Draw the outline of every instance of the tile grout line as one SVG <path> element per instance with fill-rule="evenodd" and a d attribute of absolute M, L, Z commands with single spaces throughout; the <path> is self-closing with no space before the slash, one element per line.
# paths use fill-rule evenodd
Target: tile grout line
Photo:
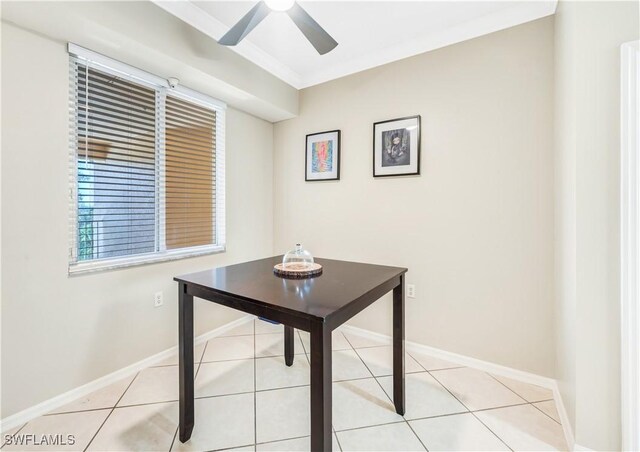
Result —
<path fill-rule="evenodd" d="M 491 429 L 468 408 L 466 404 L 465 404 L 451 391 L 439 380 L 436 377 L 432 372 L 428 373 L 453 397 L 470 413 L 474 416 L 474 418 L 484 426 L 501 442 L 510 450 L 513 452 L 513 449 L 501 438 Z"/>
<path fill-rule="evenodd" d="M 200 359 L 197 364 L 198 364 L 194 376 L 194 396 L 195 394 L 195 381 L 197 377 L 202 364 L 202 361 L 208 345 L 208 341 L 207 341 L 204 346 L 203 351 L 201 355 Z"/>
<path fill-rule="evenodd" d="M 254 358 L 244 357 L 246 358 L 240 358 L 228 359 L 209 361 L 202 360 L 199 364 L 205 364 L 224 363 L 238 361 L 247 361 Z M 165 364 L 161 365 L 148 366 L 145 369 L 155 368 L 172 367 L 177 367 L 179 364 Z M 267 356 L 258 356 L 254 359 L 260 359 L 279 358 L 285 355 L 269 355 Z M 297 353 L 299 356 L 305 353 Z M 198 363 L 194 361 L 194 364 L 198 364 Z"/>
<path fill-rule="evenodd" d="M 424 369 L 424 370 L 427 374 L 431 376 L 431 375 L 426 367 L 427 366 L 422 365 L 412 354 L 405 350 L 406 355 L 412 358 L 414 362 L 416 362 L 420 368 Z M 406 421 L 409 427 L 418 438 L 422 444 L 423 446 L 427 451 L 428 452 L 429 450 L 426 446 L 422 441 L 419 436 L 415 431 L 410 423 L 411 422 Z M 412 419 L 412 421 L 418 420 L 420 419 Z M 457 367 L 453 367 L 451 368 L 455 368 Z"/>
<path fill-rule="evenodd" d="M 474 417 L 476 419 L 486 428 L 501 442 L 511 451 L 513 452 L 513 449 L 501 438 L 490 428 L 480 419 L 457 397 L 439 380 L 434 376 L 432 372 L 428 373 L 448 392 L 461 404 L 467 409 L 469 413 L 471 413 Z"/>
<path fill-rule="evenodd" d="M 406 419 L 403 414 L 403 419 L 404 419 L 407 425 L 424 448 L 427 452 L 429 452 L 429 450 L 423 442 L 421 438 L 419 436 L 415 431 L 407 419 Z"/>
<path fill-rule="evenodd" d="M 465 414 L 471 414 L 476 412 L 480 412 L 499 409 L 527 405 L 527 403 L 522 403 L 524 404 L 504 406 L 473 411 L 463 411 L 443 414 L 428 416 L 419 417 L 410 419 L 407 419 L 408 422 L 412 422 L 416 421 L 434 419 L 443 417 L 447 417 L 460 415 Z M 336 432 L 342 432 L 378 426 L 394 424 L 404 422 L 402 421 L 394 421 L 385 423 L 376 424 L 368 426 L 349 428 L 340 430 L 336 430 Z"/>
<path fill-rule="evenodd" d="M 449 367 L 433 369 L 429 370 L 417 360 L 413 354 L 407 351 L 404 352 L 409 356 L 422 368 L 427 372 L 433 371 L 448 370 L 462 368 L 469 367 L 467 366 L 461 366 L 463 365 L 457 366 L 456 365 Z M 435 357 L 428 355 L 427 356 L 434 358 L 436 358 Z M 456 363 L 451 363 L 454 364 Z"/>
<path fill-rule="evenodd" d="M 165 400 L 150 402 L 130 404 L 117 406 L 116 408 L 124 408 L 145 406 L 166 403 L 174 403 L 179 402 L 179 399 Z M 113 406 L 56 413 L 49 413 L 42 416 L 44 417 L 62 415 L 106 410 L 114 408 Z M 553 399 L 547 399 L 534 402 L 525 402 L 517 404 L 507 405 L 502 405 L 494 407 L 475 410 L 472 412 L 477 412 L 525 405 L 553 401 Z M 255 391 L 242 391 L 236 392 L 196 397 L 194 398 L 198 400 L 230 396 L 250 394 Z M 296 385 L 277 387 L 257 390 L 258 393 L 275 391 L 293 388 L 297 388 L 309 386 L 309 384 Z M 381 375 L 377 377 L 361 377 L 335 381 L 332 383 L 339 383 L 364 380 L 375 378 L 381 378 L 390 377 L 393 375 Z M 414 420 L 425 419 L 462 413 L 449 413 L 447 414 L 417 418 Z M 428 371 L 409 372 L 407 375 L 413 375 L 423 373 L 431 373 Z M 23 427 L 27 425 L 25 423 Z"/>
<path fill-rule="evenodd" d="M 255 445 L 253 444 L 243 444 L 245 445 L 234 446 L 226 448 L 218 449 L 208 449 L 203 452 L 221 452 L 234 450 L 251 446 L 254 446 L 254 452 L 255 450 Z"/>
<path fill-rule="evenodd" d="M 220 335 L 212 337 L 206 341 L 203 342 L 205 348 L 202 353 L 201 358 L 198 362 L 194 361 L 194 364 L 201 363 L 213 362 L 234 361 L 240 359 L 235 359 L 212 361 L 203 361 L 204 355 L 206 351 L 206 347 L 210 340 L 220 338 L 230 338 L 246 336 L 250 336 L 251 334 L 232 335 L 228 336 L 224 335 Z M 150 365 L 145 368 L 167 367 L 176 366 L 179 364 L 153 364 L 155 365 Z M 194 344 L 194 352 L 196 347 L 202 344 Z"/>
<path fill-rule="evenodd" d="M 23 430 L 29 422 L 26 422 L 21 426 L 15 432 L 11 434 L 11 436 L 19 434 L 19 432 Z M 7 445 L 8 441 L 9 440 L 5 440 L 1 446 L 0 445 L 0 449 L 4 448 Z M 7 435 L 6 433 L 5 435 Z"/>
<path fill-rule="evenodd" d="M 98 411 L 103 411 L 115 408 L 124 408 L 141 407 L 160 404 L 175 403 L 179 402 L 178 398 L 173 400 L 162 400 L 160 401 L 122 405 L 115 407 L 108 407 L 68 412 L 43 415 L 44 416 L 53 416 Z M 256 391 L 246 391 L 229 393 L 207 396 L 196 397 L 195 400 L 202 400 L 216 398 L 250 394 L 254 392 L 260 393 L 265 392 L 279 391 L 287 389 L 293 389 L 311 386 L 309 384 L 301 385 L 286 386 L 275 388 L 263 389 Z M 509 405 L 503 405 L 489 408 L 485 408 L 477 410 L 444 414 L 440 415 L 422 417 L 410 420 L 416 420 L 427 419 L 471 412 L 480 412 L 525 405 L 534 404 L 527 402 Z M 335 381 L 334 383 L 341 383 L 365 380 L 370 380 L 377 377 L 361 377 L 353 379 Z M 548 399 L 533 403 L 536 403 L 552 401 L 554 399 Z M 428 372 L 415 372 L 409 375 L 420 373 L 429 373 Z M 381 377 L 390 377 L 387 375 Z"/>
<path fill-rule="evenodd" d="M 553 401 L 554 403 L 554 408 L 555 406 L 555 401 L 554 399 L 550 399 L 548 400 L 534 402 L 529 403 L 535 408 L 545 415 L 558 424 L 562 427 L 562 423 L 557 421 L 557 420 L 541 409 L 535 404 L 539 403 Z M 557 413 L 557 409 L 556 407 L 556 411 Z"/>
<path fill-rule="evenodd" d="M 46 413 L 39 417 L 50 417 L 60 415 L 73 414 L 89 412 L 100 411 L 108 410 L 114 408 L 114 406 L 106 406 L 104 407 L 96 408 L 92 408 L 80 410 L 76 410 L 60 412 Z"/>
<path fill-rule="evenodd" d="M 202 364 L 202 361 L 205 355 L 207 347 L 208 347 L 209 341 L 204 342 L 204 347 L 202 353 L 198 362 L 198 366 L 196 369 L 194 377 L 194 395 L 195 393 L 195 379 L 196 379 Z M 176 431 L 175 431 L 169 448 L 169 452 L 171 452 L 173 448 L 178 434 L 179 428 L 179 423 L 178 421 L 178 426 L 176 427 Z M 194 410 L 195 408 L 195 402 L 196 398 L 194 396 Z M 194 348 L 195 350 L 195 345 Z"/>
<path fill-rule="evenodd" d="M 392 404 L 394 404 L 394 402 L 384 389 L 378 379 L 369 368 L 360 355 L 356 348 L 354 350 L 359 358 L 372 375 L 374 379 L 383 392 L 387 397 Z M 403 420 L 420 443 L 424 449 L 428 452 L 429 450 L 415 431 L 411 426 L 403 413 L 402 417 Z M 405 380 L 405 391 L 406 389 L 406 378 Z M 417 364 L 423 368 L 419 363 Z M 403 380 L 405 377 L 403 374 Z"/>
<path fill-rule="evenodd" d="M 487 372 L 485 372 L 485 373 L 498 383 L 503 386 L 518 397 L 528 403 L 532 403 L 527 400 L 527 399 L 505 384 L 497 378 L 491 374 Z"/>
<path fill-rule="evenodd" d="M 356 355 L 371 374 L 374 379 L 382 391 L 390 402 L 394 405 L 394 402 L 384 389 L 369 367 L 355 348 L 354 349 Z M 407 420 L 403 414 L 402 418 L 405 423 L 425 450 L 428 452 L 428 449 L 421 439 L 416 433 Z M 353 347 L 353 345 L 349 339 L 343 334 L 348 343 Z M 403 375 L 403 379 L 405 384 L 406 384 L 405 375 Z M 422 367 L 419 363 L 417 364 Z M 404 356 L 403 359 L 404 362 Z M 406 391 L 406 385 L 405 389 Z"/>
<path fill-rule="evenodd" d="M 337 434 L 337 433 L 333 425 L 332 426 L 333 437 L 334 435 L 335 437 L 339 451 L 342 452 L 343 450 L 338 437 Z"/>
<path fill-rule="evenodd" d="M 277 443 L 278 442 L 295 440 L 299 439 L 310 438 L 310 435 L 304 435 L 302 436 L 298 436 L 287 438 L 274 440 L 257 443 L 254 446 L 269 444 Z"/>
<path fill-rule="evenodd" d="M 179 402 L 179 399 L 172 400 L 164 400 L 152 402 L 138 403 L 128 405 L 112 406 L 101 408 L 76 411 L 60 413 L 56 413 L 43 415 L 42 417 L 51 417 L 61 415 L 72 414 L 85 413 L 97 411 L 103 411 L 110 410 L 114 408 L 123 408 L 142 407 L 152 405 L 164 404 L 171 403 L 175 403 Z M 245 394 L 252 392 L 250 390 L 246 392 L 234 393 L 212 396 L 200 397 L 195 399 L 203 399 L 236 395 Z"/>
<path fill-rule="evenodd" d="M 403 419 L 395 421 L 387 422 L 386 422 L 363 426 L 357 427 L 348 428 L 340 430 L 336 430 L 336 433 L 351 432 L 351 431 L 360 430 L 371 428 L 397 424 L 401 424 L 407 422 Z"/>
<path fill-rule="evenodd" d="M 528 405 L 531 403 L 525 401 L 521 403 L 516 403 L 508 405 L 505 405 L 493 407 L 483 408 L 471 411 L 470 412 L 476 413 L 489 411 L 501 409 L 508 408 L 523 406 Z"/>
<path fill-rule="evenodd" d="M 524 402 L 522 403 L 500 406 L 493 407 L 480 409 L 472 411 L 471 412 L 475 413 L 489 411 L 497 410 L 507 408 L 518 407 L 528 405 L 533 405 L 533 403 L 528 402 Z M 544 400 L 547 401 L 551 401 L 549 400 Z M 537 403 L 539 402 L 534 402 Z"/>
<path fill-rule="evenodd" d="M 424 366 L 417 360 L 411 354 L 405 350 L 406 355 L 411 357 L 419 366 L 421 368 L 426 372 L 428 372 L 428 371 L 425 366 Z"/>
<path fill-rule="evenodd" d="M 332 431 L 336 436 L 337 440 L 337 432 L 346 432 L 354 430 L 364 429 L 372 427 L 402 423 L 404 421 L 396 421 L 394 422 L 385 423 L 381 424 L 377 424 L 370 426 L 357 427 L 338 431 L 332 426 Z M 256 444 L 256 446 L 259 445 L 270 444 L 279 442 L 295 440 L 299 439 L 310 438 L 310 435 L 301 435 L 303 436 L 298 436 L 268 441 L 261 442 Z M 229 448 L 225 449 L 217 449 L 217 451 L 228 450 Z M 238 447 L 244 447 L 242 446 L 235 446 Z M 232 447 L 232 449 L 236 447 Z"/>
<path fill-rule="evenodd" d="M 169 448 L 169 452 L 171 452 L 173 449 L 175 442 L 179 429 L 179 422 L 177 427 L 172 438 L 172 440 Z"/>
<path fill-rule="evenodd" d="M 83 452 L 86 452 L 102 428 L 106 423 L 122 399 L 133 383 L 137 378 L 141 371 L 138 371 L 129 384 L 125 389 L 119 398 L 111 409 L 111 410 L 95 433 L 87 444 L 87 446 L 83 450 Z"/>
<path fill-rule="evenodd" d="M 555 399 L 549 399 L 541 401 L 532 402 L 527 399 L 523 396 L 519 394 L 500 380 L 493 375 L 489 373 L 487 374 L 490 376 L 496 381 L 501 384 L 519 397 L 526 401 L 528 404 L 533 406 L 533 407 L 552 420 L 562 426 L 561 422 L 559 422 L 546 413 L 536 406 L 535 407 L 535 403 L 539 403 L 545 401 L 553 400 L 555 406 Z M 532 385 L 535 386 L 537 385 Z"/>

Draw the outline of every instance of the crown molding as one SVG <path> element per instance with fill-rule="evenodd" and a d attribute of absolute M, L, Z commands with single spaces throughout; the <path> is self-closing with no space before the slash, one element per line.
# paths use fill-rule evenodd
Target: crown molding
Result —
<path fill-rule="evenodd" d="M 502 11 L 484 16 L 427 36 L 385 48 L 373 53 L 351 60 L 347 63 L 315 74 L 309 77 L 302 77 L 301 87 L 305 88 L 396 61 L 471 39 L 545 17 L 554 14 L 557 6 L 557 0 L 542 0 L 537 2 L 514 2 L 514 6 Z"/>
<path fill-rule="evenodd" d="M 334 65 L 323 71 L 304 76 L 294 71 L 248 40 L 243 41 L 230 49 L 297 89 L 302 89 L 406 58 L 518 25 L 554 14 L 557 6 L 557 0 L 542 0 L 530 2 L 515 2 L 512 7 L 468 21 L 462 24 L 422 37 L 384 48 L 376 52 L 367 54 L 339 65 Z M 170 1 L 152 0 L 156 5 L 216 40 L 216 41 L 230 28 L 188 0 Z"/>

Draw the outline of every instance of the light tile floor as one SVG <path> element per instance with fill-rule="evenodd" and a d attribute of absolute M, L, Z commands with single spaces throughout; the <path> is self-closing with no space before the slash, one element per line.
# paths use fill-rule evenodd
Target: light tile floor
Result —
<path fill-rule="evenodd" d="M 239 326 L 196 348 L 196 423 L 191 440 L 184 444 L 177 439 L 178 409 L 178 377 L 177 358 L 173 357 L 34 420 L 14 431 L 20 435 L 74 435 L 74 444 L 30 447 L 5 444 L 2 450 L 178 451 L 211 450 L 272 451 L 303 451 L 309 449 L 309 338 L 307 333 L 297 332 L 294 365 L 286 368 L 283 356 L 283 327 L 256 320 Z M 444 451 L 482 450 L 566 450 L 565 440 L 551 391 L 543 388 L 450 363 L 431 356 L 408 353 L 406 359 L 406 412 L 404 417 L 396 414 L 392 404 L 391 349 L 389 343 L 342 332 L 339 328 L 333 335 L 333 429 L 333 451 L 439 450 Z"/>

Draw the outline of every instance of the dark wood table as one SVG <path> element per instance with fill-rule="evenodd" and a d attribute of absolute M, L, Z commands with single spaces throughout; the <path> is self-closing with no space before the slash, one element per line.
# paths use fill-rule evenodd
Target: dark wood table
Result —
<path fill-rule="evenodd" d="M 323 274 L 309 279 L 284 279 L 273 274 L 273 266 L 281 261 L 282 255 L 270 258 L 198 272 L 173 278 L 179 283 L 179 406 L 180 415 L 179 436 L 181 442 L 189 441 L 194 425 L 194 357 L 193 296 L 284 324 L 284 348 L 286 365 L 292 365 L 294 353 L 294 328 L 309 332 L 311 347 L 310 397 L 311 451 L 331 451 L 332 444 L 332 331 L 393 289 L 393 396 L 396 413 L 404 415 L 405 408 L 404 359 L 404 279 L 407 268 L 392 267 L 319 258 L 315 261 L 323 265 Z"/>

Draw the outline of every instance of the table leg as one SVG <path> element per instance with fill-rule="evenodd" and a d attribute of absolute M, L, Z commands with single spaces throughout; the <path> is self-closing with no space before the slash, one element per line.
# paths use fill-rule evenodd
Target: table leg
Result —
<path fill-rule="evenodd" d="M 184 443 L 190 439 L 194 425 L 194 340 L 193 313 L 193 296 L 188 294 L 186 284 L 179 284 L 179 394 L 179 440 Z"/>
<path fill-rule="evenodd" d="M 284 325 L 284 346 L 285 362 L 287 366 L 291 366 L 293 364 L 294 356 L 294 328 L 289 326 Z"/>
<path fill-rule="evenodd" d="M 405 351 L 404 342 L 405 334 L 404 305 L 405 301 L 404 292 L 405 276 L 400 275 L 400 284 L 393 289 L 393 387 L 394 403 L 396 411 L 399 415 L 404 415 L 405 411 Z"/>
<path fill-rule="evenodd" d="M 323 451 L 327 452 L 332 450 L 332 387 L 331 332 L 324 322 L 318 321 L 311 324 L 310 338 L 311 346 L 311 388 L 310 406 L 311 412 L 311 450 L 315 452 Z"/>

